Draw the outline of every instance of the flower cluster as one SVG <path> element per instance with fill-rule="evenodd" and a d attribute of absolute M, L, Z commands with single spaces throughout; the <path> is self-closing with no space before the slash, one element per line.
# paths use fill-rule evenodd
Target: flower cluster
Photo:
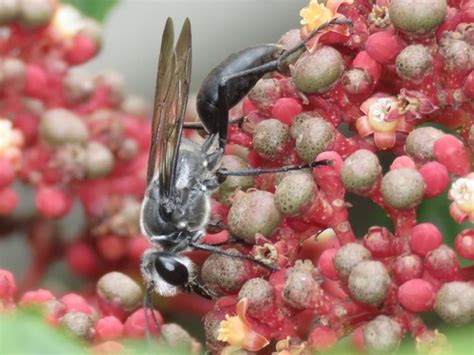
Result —
<path fill-rule="evenodd" d="M 228 227 L 229 234 L 246 242 L 236 249 L 279 267 L 277 272 L 270 272 L 249 262 L 213 255 L 203 263 L 201 278 L 221 296 L 204 320 L 208 349 L 215 353 L 231 353 L 237 350 L 281 354 L 300 354 L 329 349 L 345 336 L 351 335 L 356 348 L 377 352 L 394 352 L 405 335 L 412 333 L 420 350 L 439 349 L 446 345 L 445 336 L 423 324 L 420 313 L 434 311 L 447 323 L 460 325 L 474 321 L 474 291 L 471 266 L 461 267 L 459 257 L 473 261 L 473 230 L 468 227 L 455 238 L 454 250 L 447 245 L 441 232 L 435 224 L 418 222 L 416 209 L 423 201 L 449 192 L 451 218 L 458 223 L 473 221 L 473 177 L 471 172 L 473 119 L 471 80 L 474 64 L 472 1 L 431 0 L 423 3 L 402 0 L 382 1 L 311 1 L 301 12 L 303 28 L 289 31 L 279 42 L 289 49 L 321 24 L 342 15 L 353 22 L 352 28 L 325 30 L 307 46 L 308 51 L 288 65 L 288 70 L 260 80 L 243 101 L 240 112 L 245 118 L 240 128 L 232 126 L 224 163 L 228 169 L 267 168 L 330 159 L 333 165 L 288 173 L 258 176 L 253 179 L 236 177 L 220 186 L 212 213 Z M 356 236 L 349 220 L 350 205 L 347 199 L 350 194 L 358 195 L 380 206 L 393 221 L 394 230 L 379 226 L 371 226 L 364 236 Z M 394 157 L 388 170 L 383 169 L 379 152 L 390 152 Z M 436 127 L 441 126 L 460 132 L 451 135 Z"/>
<path fill-rule="evenodd" d="M 220 297 L 213 303 L 192 295 L 179 295 L 167 303 L 168 311 L 179 310 L 203 316 L 207 350 L 216 354 L 246 353 L 303 354 L 327 350 L 349 335 L 356 349 L 371 352 L 395 352 L 404 336 L 413 335 L 420 351 L 431 351 L 448 346 L 444 335 L 424 324 L 421 313 L 433 311 L 447 324 L 463 325 L 474 321 L 474 266 L 468 262 L 474 261 L 474 230 L 467 223 L 474 222 L 474 176 L 471 172 L 474 148 L 473 102 L 474 96 L 474 0 L 336 0 L 312 1 L 301 12 L 301 28 L 291 30 L 278 41 L 284 48 L 292 48 L 316 28 L 340 16 L 351 20 L 352 26 L 339 24 L 327 28 L 307 43 L 304 53 L 288 58 L 278 72 L 262 78 L 230 115 L 244 118 L 242 123 L 229 126 L 229 139 L 221 165 L 225 169 L 271 168 L 326 160 L 330 162 L 311 169 L 255 176 L 229 176 L 211 198 L 211 221 L 224 229 L 207 233 L 202 243 L 219 244 L 237 240 L 224 249 L 250 256 L 261 262 L 193 251 L 189 256 L 200 268 L 200 282 Z M 41 304 L 48 324 L 63 327 L 94 345 L 97 352 L 122 352 L 122 337 L 144 337 L 146 322 L 158 338 L 157 323 L 168 343 L 181 342 L 192 352 L 200 351 L 198 343 L 177 325 L 165 324 L 157 310 L 147 318 L 140 304 L 144 291 L 131 277 L 139 277 L 140 257 L 149 244 L 139 231 L 140 204 L 144 189 L 150 127 L 146 105 L 139 98 L 125 95 L 122 77 L 109 70 L 94 76 L 73 68 L 95 56 L 101 48 L 100 26 L 71 7 L 49 0 L 10 0 L 0 4 L 0 236 L 27 225 L 32 257 L 31 268 L 17 290 L 15 278 L 7 270 L 0 270 L 0 312 L 11 312 L 32 303 Z M 56 296 L 48 290 L 35 290 L 51 261 L 64 257 L 74 274 L 97 284 L 92 292 Z M 349 218 L 351 194 L 377 204 L 393 222 L 393 229 L 373 224 L 363 235 L 357 235 Z M 425 200 L 445 195 L 452 201 L 445 218 L 466 226 L 457 236 L 444 235 L 436 224 L 420 222 L 416 209 Z M 66 240 L 51 221 L 67 216 L 75 205 L 82 206 L 85 224 L 78 237 Z M 34 191 L 34 211 L 18 214 L 17 181 Z M 189 130 L 187 137 L 198 141 L 203 138 Z M 381 155 L 392 159 L 386 168 Z M 260 263 L 271 264 L 275 270 L 262 267 Z M 455 239 L 452 249 L 446 242 Z"/>

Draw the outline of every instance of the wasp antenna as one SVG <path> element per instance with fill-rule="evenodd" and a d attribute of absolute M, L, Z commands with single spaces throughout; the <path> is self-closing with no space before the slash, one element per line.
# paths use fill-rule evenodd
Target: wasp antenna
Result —
<path fill-rule="evenodd" d="M 153 314 L 153 311 L 151 305 L 151 299 L 153 290 L 152 285 L 149 285 L 145 291 L 143 304 L 144 312 L 145 323 L 146 333 L 147 340 L 150 341 L 152 340 L 152 336 L 150 324 L 148 317 L 148 310 L 151 310 Z"/>

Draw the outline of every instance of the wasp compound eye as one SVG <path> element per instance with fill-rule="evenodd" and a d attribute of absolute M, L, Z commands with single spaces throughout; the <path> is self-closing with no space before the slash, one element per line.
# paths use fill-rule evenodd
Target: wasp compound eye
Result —
<path fill-rule="evenodd" d="M 187 267 L 176 259 L 176 258 L 170 255 L 158 255 L 155 260 L 154 264 L 157 272 L 162 279 L 169 284 L 175 286 L 181 286 L 187 283 L 189 279 L 189 273 Z"/>

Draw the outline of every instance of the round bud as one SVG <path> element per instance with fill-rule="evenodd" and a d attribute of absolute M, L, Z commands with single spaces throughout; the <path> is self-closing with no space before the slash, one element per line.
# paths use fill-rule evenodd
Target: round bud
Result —
<path fill-rule="evenodd" d="M 292 29 L 287 32 L 279 39 L 278 44 L 282 46 L 285 50 L 289 50 L 298 45 L 301 41 L 301 33 L 300 29 Z M 304 50 L 299 50 L 288 57 L 282 64 L 279 69 L 282 74 L 289 75 L 290 71 L 289 65 L 294 63 L 301 55 Z"/>
<path fill-rule="evenodd" d="M 403 334 L 400 325 L 393 319 L 384 315 L 380 315 L 366 324 L 363 330 L 363 334 L 365 350 L 371 353 L 394 353 L 398 348 Z"/>
<path fill-rule="evenodd" d="M 372 91 L 374 87 L 374 82 L 373 78 L 368 71 L 360 68 L 353 68 L 355 69 L 346 70 L 342 76 L 341 81 L 345 91 L 349 94 L 354 95 L 369 95 Z"/>
<path fill-rule="evenodd" d="M 318 326 L 314 328 L 308 336 L 308 347 L 318 353 L 323 353 L 336 345 L 338 340 L 338 335 L 336 331 L 327 327 L 323 326 Z"/>
<path fill-rule="evenodd" d="M 313 294 L 319 289 L 319 285 L 314 278 L 312 270 L 308 268 L 295 266 L 286 270 L 283 289 L 282 292 L 283 301 L 295 309 L 305 309 L 311 307 L 314 303 Z"/>
<path fill-rule="evenodd" d="M 95 325 L 95 340 L 102 341 L 112 340 L 115 339 L 119 339 L 123 336 L 123 332 L 124 328 L 123 323 L 117 318 L 113 316 L 107 316 L 98 320 Z"/>
<path fill-rule="evenodd" d="M 322 275 L 327 278 L 333 280 L 338 280 L 339 278 L 338 273 L 335 267 L 333 260 L 338 250 L 334 248 L 330 248 L 323 251 L 318 260 L 318 268 Z"/>
<path fill-rule="evenodd" d="M 445 281 L 453 281 L 457 277 L 460 268 L 460 264 L 456 254 L 452 249 L 447 246 L 443 244 L 428 253 L 425 258 L 425 267 L 430 274 L 434 277 L 440 280 Z"/>
<path fill-rule="evenodd" d="M 299 135 L 303 132 L 302 127 L 302 123 L 308 119 L 315 118 L 319 119 L 323 119 L 322 115 L 321 117 L 317 112 L 311 111 L 313 112 L 303 112 L 295 116 L 290 128 L 290 134 L 293 139 L 296 140 Z"/>
<path fill-rule="evenodd" d="M 275 205 L 274 196 L 271 192 L 257 190 L 237 196 L 230 209 L 228 215 L 228 226 L 231 234 L 250 243 L 255 243 L 255 234 L 259 233 L 265 236 L 270 236 L 280 224 L 281 215 Z"/>
<path fill-rule="evenodd" d="M 125 336 L 133 338 L 143 338 L 146 334 L 150 333 L 155 336 L 159 334 L 162 328 L 164 322 L 163 318 L 159 312 L 155 310 L 149 309 L 140 308 L 129 316 L 126 320 L 124 324 L 124 332 Z M 158 326 L 152 321 L 153 317 L 157 320 Z"/>
<path fill-rule="evenodd" d="M 370 251 L 363 246 L 359 244 L 355 243 L 348 243 L 338 249 L 333 259 L 334 265 L 337 271 L 342 278 L 348 277 L 353 268 L 361 262 L 371 259 L 371 255 Z"/>
<path fill-rule="evenodd" d="M 311 94 L 327 92 L 338 80 L 344 71 L 344 62 L 340 53 L 334 48 L 327 46 L 321 46 L 314 53 L 301 56 L 291 69 L 292 77 L 296 86 L 301 92 Z"/>
<path fill-rule="evenodd" d="M 82 71 L 78 70 L 70 70 L 64 78 L 63 81 L 64 94 L 67 101 L 74 104 L 78 104 L 84 102 L 90 98 L 94 90 L 94 82 L 92 77 L 86 73 Z"/>
<path fill-rule="evenodd" d="M 1 64 L 0 62 L 0 85 L 6 87 L 8 86 L 10 90 L 21 90 L 25 87 L 26 81 L 27 69 L 25 64 L 22 60 L 15 58 L 5 58 Z"/>
<path fill-rule="evenodd" d="M 227 256 L 224 255 L 212 254 L 206 260 L 202 266 L 201 271 L 201 277 L 204 283 L 215 290 L 218 287 L 230 291 L 237 291 L 248 278 L 248 273 L 246 265 L 246 262 L 241 259 Z M 235 249 L 226 249 L 229 252 L 240 253 Z"/>
<path fill-rule="evenodd" d="M 1 26 L 5 25 L 14 20 L 15 20 L 19 13 L 20 5 L 20 0 L 3 0 L 0 4 L 0 26 Z"/>
<path fill-rule="evenodd" d="M 21 0 L 19 5 L 20 5 L 19 19 L 22 25 L 26 27 L 33 28 L 39 27 L 45 25 L 49 23 L 55 11 L 56 3 L 54 0 Z"/>
<path fill-rule="evenodd" d="M 162 326 L 161 331 L 163 337 L 166 341 L 169 346 L 176 349 L 180 349 L 183 353 L 190 354 L 199 354 L 201 346 L 198 341 L 191 336 L 188 332 L 179 325 L 174 323 L 167 323 Z"/>
<path fill-rule="evenodd" d="M 423 262 L 421 258 L 417 255 L 413 254 L 409 254 L 400 256 L 396 259 L 392 267 L 392 275 L 394 279 L 398 284 L 402 284 L 412 279 L 418 278 L 422 277 L 423 273 Z"/>
<path fill-rule="evenodd" d="M 218 201 L 226 205 L 231 205 L 230 197 L 234 194 L 236 190 L 240 190 L 245 191 L 249 188 L 253 186 L 254 181 L 252 176 L 229 176 L 220 184 L 216 194 Z M 220 168 L 225 169 L 229 171 L 236 171 L 245 170 L 249 168 L 248 163 L 243 159 L 237 156 L 233 155 L 225 155 L 221 161 Z"/>
<path fill-rule="evenodd" d="M 468 260 L 474 260 L 474 229 L 466 229 L 457 235 L 454 242 L 455 246 L 456 252 L 464 258 Z"/>
<path fill-rule="evenodd" d="M 86 158 L 85 162 L 86 176 L 91 179 L 102 177 L 108 175 L 112 171 L 114 164 L 114 157 L 112 153 L 108 147 L 100 143 L 96 142 L 88 142 L 86 149 Z"/>
<path fill-rule="evenodd" d="M 431 310 L 434 303 L 435 297 L 435 292 L 433 288 L 429 282 L 423 279 L 413 279 L 404 283 L 399 287 L 398 292 L 398 299 L 401 305 L 406 309 L 411 312 L 425 312 Z"/>
<path fill-rule="evenodd" d="M 390 19 L 396 28 L 413 35 L 425 35 L 432 32 L 442 23 L 446 16 L 447 12 L 447 5 L 446 0 L 427 0 L 416 2 L 408 0 L 391 0 L 389 7 L 389 15 Z"/>
<path fill-rule="evenodd" d="M 467 282 L 460 282 L 456 281 L 454 282 L 449 282 L 442 285 L 436 296 L 434 307 L 435 312 L 448 324 L 461 325 L 466 324 L 474 320 L 474 286 Z"/>
<path fill-rule="evenodd" d="M 70 111 L 65 109 L 52 109 L 45 112 L 41 119 L 39 127 L 39 132 L 42 138 L 52 145 L 60 145 L 68 143 L 76 143 L 78 144 L 83 143 L 87 140 L 89 136 L 87 128 L 80 118 Z"/>
<path fill-rule="evenodd" d="M 389 274 L 382 262 L 369 260 L 370 261 L 364 261 L 356 265 L 352 270 L 349 276 L 348 283 L 349 292 L 353 298 L 362 303 L 377 306 L 382 303 L 387 293 L 390 280 Z"/>
<path fill-rule="evenodd" d="M 112 70 L 106 70 L 96 76 L 95 81 L 97 85 L 105 87 L 109 89 L 109 99 L 114 103 L 119 104 L 123 99 L 125 95 L 124 92 L 125 91 L 124 86 L 124 80 L 121 74 L 116 71 Z"/>
<path fill-rule="evenodd" d="M 122 102 L 120 107 L 122 111 L 133 115 L 140 116 L 144 116 L 149 113 L 150 109 L 148 102 L 143 98 L 139 96 L 132 95 L 128 95 Z"/>
<path fill-rule="evenodd" d="M 448 187 L 450 183 L 450 179 L 448 170 L 445 166 L 440 163 L 436 161 L 432 161 L 423 165 L 419 170 L 419 171 L 422 176 L 426 186 L 425 191 L 425 196 L 429 198 L 437 196 L 441 194 Z"/>
<path fill-rule="evenodd" d="M 434 225 L 430 223 L 422 223 L 418 224 L 412 228 L 410 235 L 409 243 L 411 251 L 419 255 L 423 256 L 434 249 L 441 245 L 442 241 L 442 237 L 441 233 L 438 228 Z"/>
<path fill-rule="evenodd" d="M 462 73 L 467 73 L 473 68 L 474 64 L 474 51 L 471 45 L 462 40 L 448 38 L 441 41 L 441 45 L 440 52 L 444 58 L 444 68 L 449 71 L 453 72 Z"/>
<path fill-rule="evenodd" d="M 281 97 L 279 82 L 278 80 L 273 78 L 267 79 L 260 79 L 252 89 L 248 92 L 248 97 L 254 106 L 260 111 L 264 113 L 269 113 L 273 105 L 277 99 Z"/>
<path fill-rule="evenodd" d="M 400 169 L 391 170 L 383 177 L 381 185 L 381 191 L 384 202 L 391 208 L 402 209 L 409 209 L 418 205 L 423 199 L 425 188 L 425 184 L 421 175 L 417 170 L 409 168 L 398 168 Z"/>
<path fill-rule="evenodd" d="M 400 52 L 396 59 L 396 72 L 402 79 L 410 81 L 419 81 L 425 77 L 428 74 L 432 67 L 433 59 L 428 48 L 422 45 L 411 45 L 408 46 Z"/>
<path fill-rule="evenodd" d="M 249 303 L 248 304 L 249 306 L 248 311 L 250 315 L 259 316 L 260 312 L 272 303 L 274 295 L 273 294 L 273 288 L 269 282 L 262 278 L 253 278 L 244 283 L 238 294 L 238 300 L 245 298 L 247 298 Z"/>
<path fill-rule="evenodd" d="M 93 321 L 91 316 L 85 313 L 81 312 L 72 311 L 67 313 L 62 317 L 60 319 L 60 324 L 67 330 L 76 336 L 82 338 L 86 339 L 90 336 L 93 329 Z"/>
<path fill-rule="evenodd" d="M 394 236 L 387 228 L 383 227 L 374 226 L 369 228 L 368 233 L 364 237 L 363 241 L 364 245 L 371 253 L 375 257 L 387 257 L 392 255 L 395 253 L 393 245 Z"/>
<path fill-rule="evenodd" d="M 285 151 L 288 145 L 290 137 L 288 126 L 275 119 L 268 119 L 262 121 L 256 125 L 253 137 L 253 148 L 262 157 L 272 160 L 280 157 Z"/>
<path fill-rule="evenodd" d="M 420 161 L 427 161 L 434 160 L 434 143 L 440 138 L 444 135 L 444 132 L 436 128 L 432 127 L 418 127 L 409 133 L 406 139 L 405 146 L 405 152 L 413 158 Z"/>
<path fill-rule="evenodd" d="M 334 139 L 333 126 L 321 118 L 313 118 L 304 120 L 301 124 L 300 133 L 296 138 L 295 148 L 300 158 L 307 162 L 314 161 L 317 156 L 326 149 L 327 149 Z"/>
<path fill-rule="evenodd" d="M 344 186 L 349 192 L 360 193 L 368 192 L 374 185 L 381 174 L 382 170 L 377 156 L 368 150 L 360 149 L 349 156 L 344 162 L 341 171 L 341 179 Z"/>
<path fill-rule="evenodd" d="M 400 50 L 401 45 L 400 40 L 397 36 L 388 31 L 379 31 L 372 34 L 367 38 L 365 46 L 368 53 L 371 57 L 381 64 L 392 64 Z"/>
<path fill-rule="evenodd" d="M 275 205 L 280 212 L 285 215 L 296 215 L 300 212 L 301 208 L 308 205 L 312 201 L 317 189 L 313 177 L 307 174 L 302 173 L 300 174 L 292 174 L 286 177 L 277 185 L 275 193 Z"/>
<path fill-rule="evenodd" d="M 119 272 L 110 272 L 100 278 L 97 284 L 97 294 L 103 299 L 111 303 L 119 304 L 125 311 L 131 311 L 140 305 L 142 301 L 143 295 L 141 288 L 131 277 Z"/>

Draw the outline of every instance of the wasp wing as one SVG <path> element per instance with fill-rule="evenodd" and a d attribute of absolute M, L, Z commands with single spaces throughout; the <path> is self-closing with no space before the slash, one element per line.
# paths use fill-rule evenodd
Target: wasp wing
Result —
<path fill-rule="evenodd" d="M 175 49 L 172 48 L 173 42 L 173 25 L 172 20 L 168 18 L 163 35 L 161 47 L 156 86 L 154 110 L 152 125 L 152 139 L 148 161 L 147 184 L 150 183 L 158 168 L 160 192 L 165 193 L 171 193 L 175 186 L 176 173 L 179 156 L 179 149 L 190 82 L 192 60 L 191 55 L 191 29 L 189 19 L 185 20 Z"/>

